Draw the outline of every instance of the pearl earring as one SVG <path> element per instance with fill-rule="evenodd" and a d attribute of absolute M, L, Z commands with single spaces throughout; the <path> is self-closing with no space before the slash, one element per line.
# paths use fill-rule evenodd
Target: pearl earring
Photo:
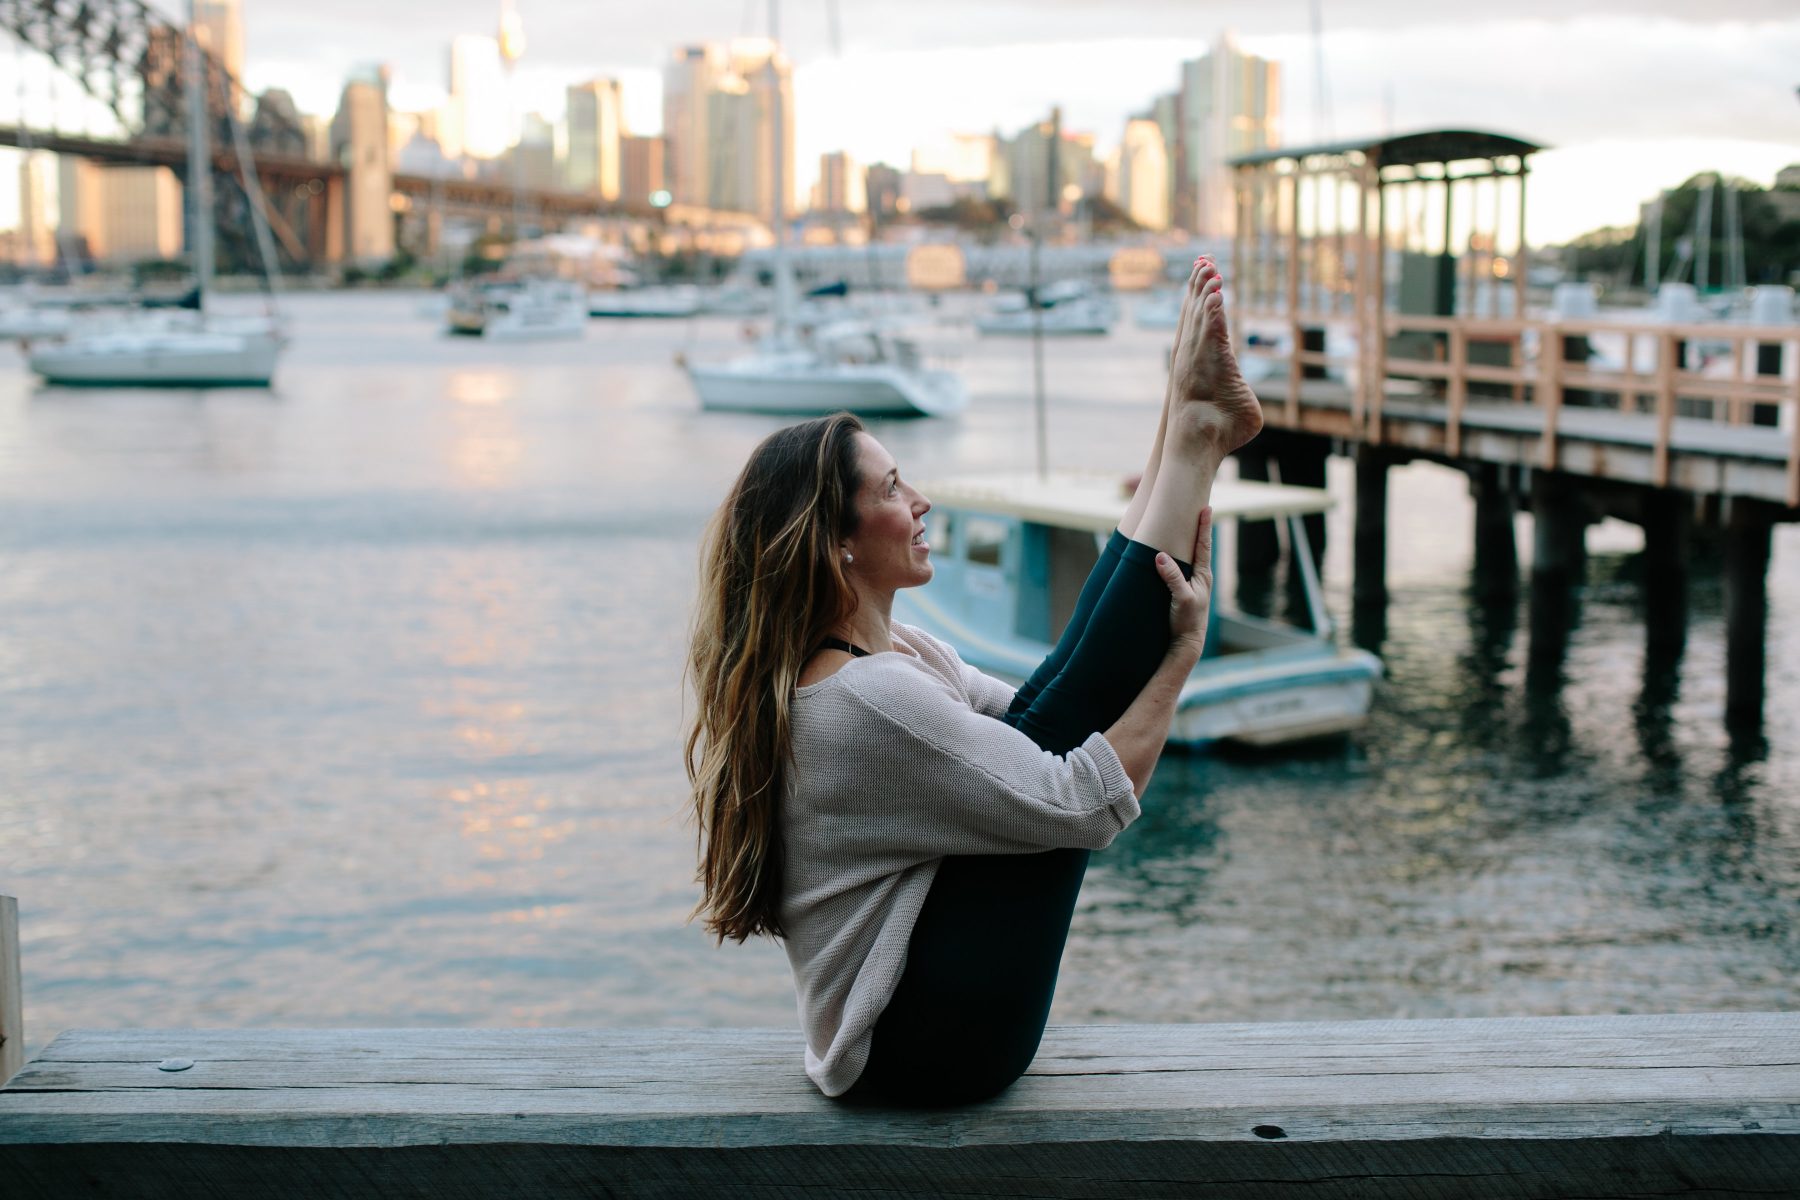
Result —
<path fill-rule="evenodd" d="M 854 559 L 852 553 L 846 552 L 844 557 L 844 561 L 846 565 L 853 563 Z"/>

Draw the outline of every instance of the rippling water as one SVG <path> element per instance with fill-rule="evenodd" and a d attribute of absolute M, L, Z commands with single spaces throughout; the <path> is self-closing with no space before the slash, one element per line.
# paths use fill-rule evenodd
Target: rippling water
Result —
<path fill-rule="evenodd" d="M 69 1026 L 272 1025 L 793 1024 L 793 1000 L 778 948 L 714 948 L 685 919 L 695 897 L 679 750 L 683 635 L 699 527 L 770 418 L 700 415 L 671 358 L 731 352 L 736 324 L 594 325 L 583 343 L 501 347 L 441 339 L 405 295 L 296 297 L 296 337 L 273 392 L 41 391 L 12 350 L 0 347 L 0 889 L 20 897 L 30 1044 Z M 1526 672 L 1526 601 L 1491 609 L 1469 598 L 1470 507 L 1460 475 L 1421 464 L 1394 473 L 1384 681 L 1368 729 L 1346 743 L 1281 754 L 1166 757 L 1139 822 L 1095 862 L 1072 935 L 1056 1021 L 1170 1021 L 1793 1008 L 1800 1002 L 1800 643 L 1800 530 L 1779 527 L 1770 578 L 1769 711 L 1761 741 L 1724 735 L 1720 580 L 1702 567 L 1678 671 L 1647 673 L 1634 528 L 1610 523 L 1591 531 L 1592 567 L 1561 673 Z M 1122 469 L 1138 466 L 1158 399 L 1162 336 L 1125 330 L 1104 341 L 1050 345 L 1051 451 L 1057 462 Z M 877 429 L 912 476 L 1032 461 L 1028 347 L 945 333 L 976 393 L 965 418 Z M 1326 572 L 1333 615 L 1349 626 L 1347 508 L 1333 514 Z"/>

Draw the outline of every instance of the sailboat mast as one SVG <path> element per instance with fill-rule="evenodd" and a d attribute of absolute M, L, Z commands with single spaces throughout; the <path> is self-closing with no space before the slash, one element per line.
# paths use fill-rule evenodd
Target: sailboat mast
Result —
<path fill-rule="evenodd" d="M 190 0 L 185 50 L 186 62 L 185 81 L 188 112 L 188 185 L 190 249 L 193 255 L 193 268 L 202 311 L 214 270 L 212 227 L 211 170 L 207 119 L 206 82 L 203 57 L 198 43 L 195 4 Z"/>
<path fill-rule="evenodd" d="M 772 121 L 772 149 L 774 284 L 774 334 L 777 342 L 785 342 L 789 317 L 789 286 L 787 275 L 784 189 L 786 184 L 785 171 L 784 106 L 782 102 L 780 73 L 776 61 L 779 44 L 779 0 L 769 0 L 769 55 L 766 66 L 769 78 Z"/>

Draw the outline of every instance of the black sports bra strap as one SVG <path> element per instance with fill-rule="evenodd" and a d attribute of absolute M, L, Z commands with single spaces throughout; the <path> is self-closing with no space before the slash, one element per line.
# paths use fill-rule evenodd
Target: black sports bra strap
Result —
<path fill-rule="evenodd" d="M 824 637 L 820 643 L 820 649 L 832 649 L 848 653 L 855 657 L 864 657 L 869 656 L 870 652 L 843 639 L 832 637 Z"/>

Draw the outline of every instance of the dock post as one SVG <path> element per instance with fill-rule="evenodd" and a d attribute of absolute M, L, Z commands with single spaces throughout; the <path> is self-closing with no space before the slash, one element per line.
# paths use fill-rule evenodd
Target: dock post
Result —
<path fill-rule="evenodd" d="M 0 894 L 0 1086 L 4 1086 L 23 1065 L 24 1049 L 22 993 L 16 898 Z"/>
<path fill-rule="evenodd" d="M 1725 551 L 1726 663 L 1726 720 L 1729 727 L 1747 729 L 1761 727 L 1764 696 L 1767 603 L 1766 574 L 1770 558 L 1773 517 L 1771 505 L 1737 496 L 1731 500 L 1726 525 Z"/>
<path fill-rule="evenodd" d="M 1385 582 L 1388 476 L 1391 455 L 1377 447 L 1360 443 L 1354 453 L 1356 493 L 1354 520 L 1353 573 L 1353 598 L 1357 606 L 1385 604 L 1388 597 Z"/>
<path fill-rule="evenodd" d="M 1693 497 L 1675 489 L 1655 489 L 1646 494 L 1641 514 L 1645 542 L 1642 583 L 1646 617 L 1646 674 L 1654 668 L 1671 672 L 1678 666 L 1685 645 L 1688 611 L 1689 556 L 1694 512 Z"/>
<path fill-rule="evenodd" d="M 1483 598 L 1501 598 L 1516 595 L 1518 578 L 1517 546 L 1514 525 L 1516 502 L 1502 466 L 1495 463 L 1476 463 L 1469 468 L 1470 486 L 1475 506 L 1474 552 L 1473 574 L 1476 593 Z"/>
<path fill-rule="evenodd" d="M 1281 556 L 1274 521 L 1237 521 L 1236 542 L 1237 603 L 1240 610 L 1251 615 L 1266 617 L 1273 615 L 1273 571 Z M 1266 482 L 1270 479 L 1269 467 L 1273 437 L 1266 431 L 1253 442 L 1235 452 L 1239 479 Z"/>
<path fill-rule="evenodd" d="M 1273 446 L 1281 482 L 1291 485 L 1322 489 L 1326 487 L 1330 441 L 1324 438 L 1306 435 L 1288 434 Z M 1291 623 L 1304 628 L 1312 628 L 1312 610 L 1306 594 L 1302 573 L 1297 563 L 1290 563 L 1286 575 L 1286 616 Z M 1301 519 L 1309 547 L 1315 573 L 1322 573 L 1327 535 L 1325 513 L 1306 515 Z"/>
<path fill-rule="evenodd" d="M 1537 472 L 1531 484 L 1531 504 L 1534 520 L 1533 586 L 1552 581 L 1565 586 L 1578 585 L 1584 580 L 1586 567 L 1585 531 L 1591 517 L 1575 479 L 1559 472 Z"/>

